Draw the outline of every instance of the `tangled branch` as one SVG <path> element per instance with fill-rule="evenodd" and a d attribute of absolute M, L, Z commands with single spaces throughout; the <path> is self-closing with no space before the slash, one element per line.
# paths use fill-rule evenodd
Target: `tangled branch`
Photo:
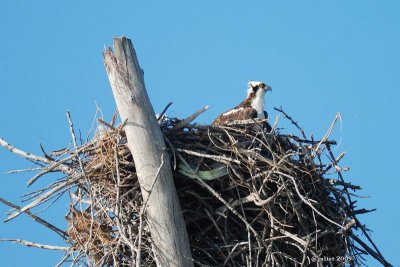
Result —
<path fill-rule="evenodd" d="M 390 266 L 371 239 L 366 228 L 358 219 L 358 215 L 370 211 L 357 208 L 353 199 L 356 191 L 362 189 L 344 180 L 342 173 L 347 169 L 338 165 L 345 154 L 335 157 L 331 149 L 336 143 L 328 138 L 339 116 L 335 119 L 325 136 L 320 141 L 309 138 L 294 120 L 282 110 L 278 109 L 300 132 L 301 136 L 278 132 L 275 124 L 272 130 L 265 130 L 264 121 L 237 122 L 219 127 L 191 124 L 191 119 L 183 120 L 163 116 L 158 119 L 169 148 L 176 186 L 185 220 L 195 266 L 323 266 L 330 264 L 337 266 L 361 266 L 365 256 L 371 256 L 385 266 Z M 0 138 L 0 145 L 38 165 L 37 173 L 29 182 L 29 186 L 48 173 L 59 172 L 64 176 L 42 189 L 25 195 L 31 201 L 22 207 L 0 199 L 5 204 L 15 209 L 6 222 L 23 213 L 62 236 L 69 244 L 68 248 L 37 244 L 42 248 L 66 250 L 66 254 L 59 265 L 69 261 L 71 265 L 102 266 L 157 266 L 157 261 L 146 219 L 145 209 L 136 175 L 135 165 L 126 143 L 124 124 L 114 127 L 115 118 L 109 124 L 100 119 L 97 132 L 92 140 L 80 146 L 74 141 L 73 149 L 65 149 L 54 158 L 50 156 L 55 153 L 45 153 L 44 158 L 17 149 Z M 34 214 L 32 210 L 65 193 L 70 195 L 70 207 L 65 218 L 69 228 L 63 231 Z M 72 119 L 68 116 L 72 136 L 75 141 Z M 35 245 L 33 242 L 9 239 L 27 245 Z M 368 244 L 358 236 L 362 233 L 367 236 Z"/>

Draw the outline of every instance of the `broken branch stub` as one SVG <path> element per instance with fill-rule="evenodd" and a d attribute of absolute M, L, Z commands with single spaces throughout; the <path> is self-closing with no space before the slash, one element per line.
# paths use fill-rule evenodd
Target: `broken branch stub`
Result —
<path fill-rule="evenodd" d="M 126 122 L 125 129 L 129 148 L 132 154 L 143 198 L 143 202 L 147 203 L 146 212 L 151 234 L 155 247 L 157 260 L 160 266 L 193 266 L 192 258 L 185 225 L 173 180 L 169 157 L 160 127 L 157 121 L 145 87 L 143 72 L 140 66 L 134 49 L 131 40 L 125 37 L 114 38 L 114 52 L 110 47 L 104 51 L 104 63 L 121 119 Z"/>

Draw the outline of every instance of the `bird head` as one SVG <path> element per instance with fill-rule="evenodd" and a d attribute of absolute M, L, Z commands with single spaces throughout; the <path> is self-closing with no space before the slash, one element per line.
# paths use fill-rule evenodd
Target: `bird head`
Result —
<path fill-rule="evenodd" d="M 268 91 L 272 91 L 272 88 L 264 83 L 265 82 L 254 81 L 250 80 L 248 83 L 248 91 L 247 95 L 249 96 L 250 94 L 254 92 L 256 95 L 259 90 L 262 90 L 262 93 L 264 93 Z"/>

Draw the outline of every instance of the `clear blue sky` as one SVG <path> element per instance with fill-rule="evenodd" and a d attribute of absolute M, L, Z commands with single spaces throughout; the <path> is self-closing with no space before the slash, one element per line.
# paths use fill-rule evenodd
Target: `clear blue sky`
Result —
<path fill-rule="evenodd" d="M 102 48 L 111 44 L 113 36 L 126 35 L 132 39 L 143 68 L 150 97 L 156 111 L 160 111 L 170 100 L 175 101 L 168 115 L 184 117 L 206 104 L 212 108 L 197 120 L 207 124 L 221 112 L 239 103 L 245 94 L 247 81 L 251 79 L 265 81 L 274 89 L 267 97 L 267 109 L 273 118 L 276 114 L 271 107 L 281 105 L 305 128 L 306 132 L 320 138 L 328 127 L 336 112 L 342 112 L 342 129 L 337 128 L 333 136 L 342 142 L 336 152 L 348 151 L 342 164 L 352 168 L 346 175 L 348 181 L 364 186 L 361 194 L 371 198 L 359 200 L 359 207 L 379 209 L 373 213 L 359 218 L 374 231 L 372 236 L 386 258 L 396 266 L 400 266 L 398 224 L 400 220 L 398 194 L 400 179 L 398 171 L 400 146 L 396 139 L 400 129 L 398 117 L 400 110 L 399 100 L 400 46 L 400 1 L 372 1 L 308 1 L 213 1 L 142 1 L 24 1 L 10 0 L 0 2 L 0 82 L 0 136 L 17 146 L 34 153 L 40 153 L 39 143 L 43 143 L 48 150 L 54 150 L 69 144 L 70 138 L 65 112 L 70 109 L 76 126 L 85 135 L 90 127 L 95 109 L 95 100 L 102 109 L 107 120 L 112 116 L 115 106 L 102 61 Z M 59 253 L 26 248 L 15 244 L 0 243 L 1 266 L 53 266 L 60 257 Z M 42 243 L 64 245 L 54 234 L 23 215 L 11 223 L 0 223 L 0 237 L 15 237 Z M 30 177 L 27 173 L 10 176 L 0 175 L 0 197 L 19 202 L 18 196 L 26 192 L 25 183 Z M 29 163 L 0 148 L 0 173 L 13 169 L 29 167 Z M 63 216 L 67 208 L 67 202 L 58 204 L 42 216 L 65 228 Z M 8 208 L 0 206 L 1 218 L 5 219 Z M 378 266 L 375 261 L 369 260 L 368 266 Z M 48 176 L 39 186 L 50 180 Z"/>

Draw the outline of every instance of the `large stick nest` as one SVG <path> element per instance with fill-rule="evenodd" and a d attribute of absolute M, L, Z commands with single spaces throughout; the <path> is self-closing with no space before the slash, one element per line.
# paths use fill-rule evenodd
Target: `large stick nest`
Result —
<path fill-rule="evenodd" d="M 225 126 L 217 127 L 188 124 L 183 127 L 175 127 L 182 121 L 164 117 L 160 123 L 170 153 L 175 183 L 185 221 L 195 266 L 356 266 L 361 265 L 365 256 L 370 255 L 383 264 L 388 264 L 368 236 L 368 241 L 362 241 L 356 233 L 367 234 L 367 229 L 358 220 L 356 215 L 367 211 L 356 209 L 352 200 L 353 192 L 360 188 L 344 181 L 342 175 L 343 168 L 337 165 L 343 154 L 335 158 L 331 148 L 336 142 L 328 140 L 330 130 L 320 141 L 306 137 L 300 128 L 300 136 L 280 133 L 276 128 L 265 127 L 264 122 L 240 122 Z M 69 262 L 73 265 L 105 266 L 157 266 L 157 258 L 147 224 L 145 210 L 132 156 L 127 146 L 123 125 L 116 127 L 103 122 L 98 132 L 91 141 L 73 149 L 64 151 L 57 159 L 46 153 L 47 165 L 29 183 L 36 181 L 40 176 L 49 172 L 59 171 L 68 174 L 45 189 L 27 195 L 35 199 L 29 205 L 18 209 L 19 213 L 11 215 L 10 219 L 68 191 L 71 198 L 70 209 L 66 217 L 68 228 L 66 232 L 56 229 L 66 240 L 70 246 L 60 264 Z M 290 117 L 285 117 L 297 127 Z"/>

